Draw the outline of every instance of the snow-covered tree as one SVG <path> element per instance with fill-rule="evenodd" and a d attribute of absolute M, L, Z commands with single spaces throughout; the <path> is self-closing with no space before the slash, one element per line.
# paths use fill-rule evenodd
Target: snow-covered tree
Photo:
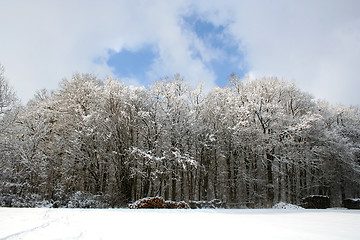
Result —
<path fill-rule="evenodd" d="M 251 79 L 247 76 L 243 80 L 234 74 L 229 77 L 229 87 L 217 87 L 206 93 L 202 91 L 203 85 L 193 88 L 179 74 L 155 82 L 148 88 L 127 86 L 110 77 L 103 81 L 90 74 L 75 74 L 70 80 L 64 79 L 55 92 L 39 91 L 27 105 L 21 108 L 16 107 L 16 100 L 1 70 L 0 101 L 0 149 L 1 191 L 24 198 L 33 195 L 68 206 L 80 196 L 105 201 L 110 206 L 118 206 L 137 199 L 156 195 L 173 200 L 208 200 L 219 197 L 231 206 L 263 207 L 270 206 L 279 201 L 297 204 L 305 197 L 311 194 L 325 194 L 330 196 L 334 206 L 340 206 L 342 198 L 359 197 L 360 173 L 360 116 L 358 107 L 334 106 L 324 102 L 315 102 L 309 94 L 298 89 L 295 84 L 274 78 Z"/>

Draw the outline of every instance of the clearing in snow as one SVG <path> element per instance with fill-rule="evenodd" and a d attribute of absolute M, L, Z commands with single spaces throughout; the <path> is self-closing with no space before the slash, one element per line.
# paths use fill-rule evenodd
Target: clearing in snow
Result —
<path fill-rule="evenodd" d="M 47 239 L 121 239 L 125 237 L 133 239 L 244 239 L 274 239 L 279 240 L 300 239 L 315 240 L 350 239 L 359 240 L 360 236 L 359 226 L 360 218 L 360 211 L 355 210 L 335 209 L 318 210 L 292 209 L 205 209 L 193 210 L 143 209 L 139 210 L 131 209 L 61 209 L 39 208 L 0 208 L 0 239 Z"/>

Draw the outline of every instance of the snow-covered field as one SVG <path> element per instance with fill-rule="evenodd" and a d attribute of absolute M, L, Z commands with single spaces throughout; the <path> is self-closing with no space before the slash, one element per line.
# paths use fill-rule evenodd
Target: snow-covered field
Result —
<path fill-rule="evenodd" d="M 207 210 L 153 210 L 109 209 L 57 209 L 37 208 L 33 209 L 9 208 L 0 208 L 0 239 L 47 239 L 169 239 L 274 239 L 278 240 L 287 239 L 314 239 L 319 240 L 324 239 L 328 240 L 335 239 L 347 240 L 351 239 L 360 240 L 360 211 L 340 209 L 314 210 L 290 209 L 268 209 L 248 210 L 244 209 L 230 210 L 225 209 Z"/>

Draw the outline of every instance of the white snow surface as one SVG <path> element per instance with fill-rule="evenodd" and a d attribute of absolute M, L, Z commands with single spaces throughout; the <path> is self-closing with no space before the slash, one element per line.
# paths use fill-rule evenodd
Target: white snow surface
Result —
<path fill-rule="evenodd" d="M 138 209 L 60 209 L 38 208 L 0 208 L 0 240 L 5 239 L 91 239 L 207 239 L 273 239 L 280 240 L 298 239 L 317 240 L 348 239 L 360 240 L 360 231 L 359 227 L 360 217 L 360 211 L 340 209 L 312 210 L 301 209 L 297 210 L 291 209 L 230 209 L 168 210 L 164 209 L 154 210 L 146 209 L 142 210 Z"/>

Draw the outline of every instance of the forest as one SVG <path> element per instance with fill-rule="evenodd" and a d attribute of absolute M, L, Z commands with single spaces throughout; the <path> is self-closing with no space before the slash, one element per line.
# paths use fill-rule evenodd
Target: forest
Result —
<path fill-rule="evenodd" d="M 141 198 L 152 196 L 160 196 L 168 200 L 180 201 L 220 199 L 232 207 L 270 207 L 280 201 L 297 204 L 305 197 L 311 195 L 326 195 L 330 197 L 332 206 L 341 206 L 343 199 L 360 197 L 360 115 L 359 106 L 334 105 L 322 100 L 316 100 L 309 94 L 301 90 L 293 83 L 273 77 L 266 77 L 258 79 L 240 78 L 233 73 L 228 79 L 228 85 L 205 91 L 203 83 L 194 87 L 177 74 L 170 78 L 161 79 L 146 87 L 127 86 L 112 78 L 100 79 L 90 74 L 74 74 L 72 78 L 62 80 L 55 91 L 39 90 L 27 104 L 20 105 L 2 66 L 0 72 L 0 206 L 35 206 L 46 203 L 52 206 L 77 207 L 122 207 Z"/>

